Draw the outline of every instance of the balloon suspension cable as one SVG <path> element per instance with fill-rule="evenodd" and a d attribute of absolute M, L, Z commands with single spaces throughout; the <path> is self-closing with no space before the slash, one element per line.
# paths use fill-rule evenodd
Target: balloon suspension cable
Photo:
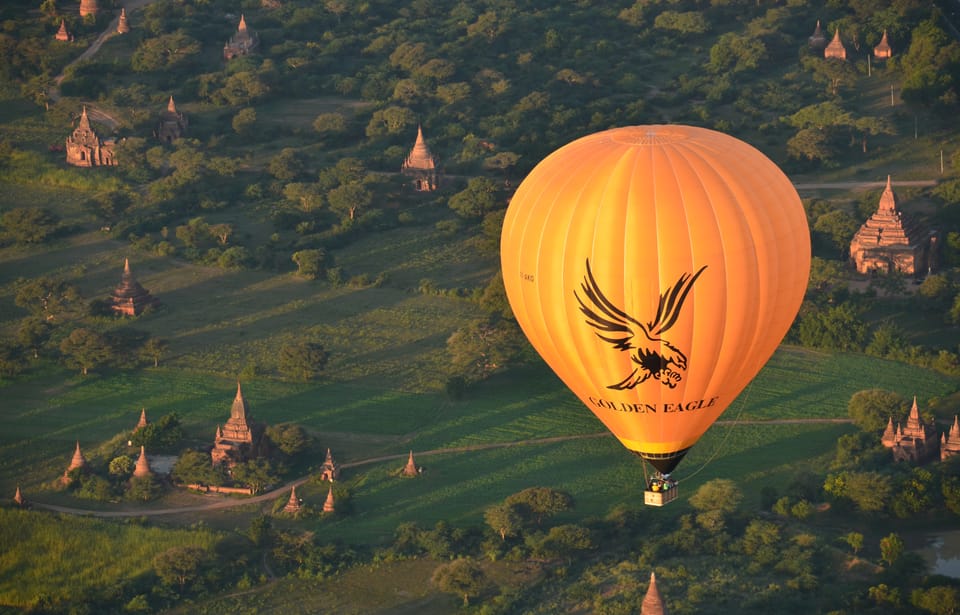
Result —
<path fill-rule="evenodd" d="M 694 477 L 707 467 L 716 457 L 725 446 L 732 433 L 739 422 L 748 400 L 752 391 L 753 384 L 752 380 L 748 385 L 742 398 L 738 412 L 732 423 L 730 423 L 726 433 L 721 441 L 711 454 L 698 469 L 689 475 L 675 479 L 679 482 L 681 480 L 685 481 Z"/>

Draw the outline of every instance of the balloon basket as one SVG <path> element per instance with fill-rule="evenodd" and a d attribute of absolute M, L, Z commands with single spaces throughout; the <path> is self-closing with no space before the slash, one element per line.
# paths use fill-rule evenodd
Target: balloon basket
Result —
<path fill-rule="evenodd" d="M 644 504 L 650 506 L 662 507 L 675 500 L 678 496 L 678 487 L 674 487 L 666 491 L 656 491 L 646 490 L 644 493 Z"/>

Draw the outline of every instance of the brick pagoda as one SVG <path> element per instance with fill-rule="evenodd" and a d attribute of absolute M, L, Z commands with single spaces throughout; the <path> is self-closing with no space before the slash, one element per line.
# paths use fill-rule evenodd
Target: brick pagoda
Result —
<path fill-rule="evenodd" d="M 940 449 L 940 460 L 943 461 L 956 455 L 960 455 L 960 424 L 956 415 L 954 422 L 949 431 L 941 436 Z"/>
<path fill-rule="evenodd" d="M 86 167 L 101 166 L 116 166 L 117 162 L 114 156 L 115 141 L 111 139 L 101 139 L 91 127 L 86 108 L 84 107 L 77 127 L 71 135 L 67 137 L 65 145 L 67 163 L 76 166 Z"/>
<path fill-rule="evenodd" d="M 899 272 L 908 275 L 922 275 L 933 269 L 936 233 L 928 230 L 912 217 L 904 214 L 899 210 L 896 196 L 892 188 L 891 179 L 888 175 L 886 186 L 880 198 L 877 210 L 858 230 L 850 244 L 850 256 L 858 272 L 864 274 L 876 271 L 883 273 Z"/>
<path fill-rule="evenodd" d="M 126 316 L 137 316 L 149 307 L 156 306 L 159 302 L 142 286 L 135 279 L 131 271 L 129 260 L 125 259 L 124 268 L 120 282 L 114 291 L 110 301 L 112 311 L 116 314 Z"/>
<path fill-rule="evenodd" d="M 259 430 L 248 417 L 249 411 L 247 403 L 242 393 L 240 382 L 238 380 L 237 391 L 231 409 L 230 418 L 222 427 L 218 426 L 215 440 L 211 455 L 213 464 L 227 464 L 229 468 L 253 455 L 254 443 L 259 437 Z"/>
<path fill-rule="evenodd" d="M 160 141 L 166 143 L 170 143 L 184 136 L 188 125 L 188 121 L 185 115 L 177 110 L 173 96 L 170 96 L 166 110 L 161 113 L 157 129 L 155 130 L 155 134 Z"/>
<path fill-rule="evenodd" d="M 423 136 L 422 128 L 418 125 L 418 132 L 414 146 L 401 166 L 401 174 L 412 178 L 415 190 L 425 192 L 436 190 L 438 186 L 439 174 L 437 161 L 430 151 Z"/>
<path fill-rule="evenodd" d="M 898 423 L 895 427 L 891 417 L 881 439 L 883 446 L 890 448 L 895 460 L 921 464 L 934 459 L 938 457 L 939 441 L 935 428 L 924 422 L 920 416 L 916 398 L 915 396 L 905 426 Z"/>
<path fill-rule="evenodd" d="M 230 60 L 234 58 L 251 54 L 255 52 L 259 46 L 259 38 L 256 33 L 248 29 L 244 16 L 241 15 L 237 33 L 224 45 L 223 56 L 224 60 Z"/>

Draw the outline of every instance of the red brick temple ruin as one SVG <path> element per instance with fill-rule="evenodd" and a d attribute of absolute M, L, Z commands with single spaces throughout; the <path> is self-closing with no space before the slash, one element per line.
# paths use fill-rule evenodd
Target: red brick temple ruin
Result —
<path fill-rule="evenodd" d="M 956 415 L 954 422 L 949 431 L 941 436 L 940 449 L 940 460 L 944 461 L 956 455 L 960 455 L 960 424 Z"/>
<path fill-rule="evenodd" d="M 422 128 L 418 125 L 418 132 L 414 146 L 401 166 L 401 173 L 405 176 L 411 177 L 415 191 L 427 192 L 437 190 L 439 178 L 437 159 L 431 154 L 423 136 Z"/>
<path fill-rule="evenodd" d="M 28 503 L 22 494 L 20 486 L 18 484 L 14 497 L 14 502 L 17 506 L 22 508 L 26 507 Z"/>
<path fill-rule="evenodd" d="M 145 447 L 141 446 L 140 455 L 138 459 L 133 473 L 133 477 L 138 478 L 151 477 L 153 473 L 150 467 L 148 458 L 145 453 Z"/>
<path fill-rule="evenodd" d="M 101 166 L 116 166 L 117 162 L 114 156 L 115 141 L 111 139 L 101 139 L 91 127 L 86 108 L 84 107 L 77 127 L 71 135 L 67 137 L 65 145 L 67 163 L 76 166 L 86 167 Z"/>
<path fill-rule="evenodd" d="M 895 427 L 891 417 L 881 439 L 883 446 L 891 449 L 895 461 L 906 461 L 911 463 L 920 464 L 936 459 L 939 447 L 939 440 L 935 428 L 921 419 L 915 396 L 905 426 L 898 423 Z"/>
<path fill-rule="evenodd" d="M 658 588 L 656 581 L 655 573 L 651 572 L 650 583 L 641 605 L 641 615 L 667 615 L 668 612 Z"/>
<path fill-rule="evenodd" d="M 226 464 L 230 467 L 253 456 L 255 440 L 259 438 L 260 430 L 248 417 L 249 409 L 242 393 L 240 382 L 238 381 L 236 396 L 232 404 L 230 418 L 222 427 L 218 426 L 215 440 L 211 455 L 213 465 Z"/>
<path fill-rule="evenodd" d="M 136 281 L 132 274 L 128 259 L 125 259 L 124 268 L 120 282 L 114 291 L 110 301 L 112 311 L 116 314 L 126 316 L 139 316 L 146 308 L 155 306 L 160 302 Z"/>
<path fill-rule="evenodd" d="M 340 473 L 340 469 L 333 459 L 331 451 L 328 447 L 325 460 L 320 470 L 320 480 L 325 481 L 333 482 L 339 478 Z"/>
<path fill-rule="evenodd" d="M 224 45 L 223 54 L 224 60 L 230 60 L 234 58 L 251 54 L 255 52 L 259 46 L 259 38 L 256 33 L 248 29 L 244 16 L 241 15 L 237 33 Z"/>
<path fill-rule="evenodd" d="M 59 29 L 55 36 L 55 40 L 66 42 L 69 42 L 73 40 L 73 36 L 68 32 L 64 19 L 62 19 Z"/>
<path fill-rule="evenodd" d="M 298 514 L 302 508 L 302 503 L 296 493 L 296 488 L 294 485 L 291 489 L 290 497 L 283 509 L 283 513 L 294 514 Z"/>
<path fill-rule="evenodd" d="M 823 50 L 827 44 L 827 40 L 822 31 L 820 20 L 817 20 L 814 32 L 808 39 L 808 43 L 811 48 L 818 51 Z"/>
<path fill-rule="evenodd" d="M 884 30 L 880 42 L 874 47 L 873 52 L 875 59 L 887 59 L 892 57 L 892 49 L 889 43 L 887 30 Z"/>
<path fill-rule="evenodd" d="M 117 29 L 117 33 L 122 34 L 129 33 L 131 29 L 125 12 L 125 8 L 121 7 L 121 13 L 118 22 Z"/>
<path fill-rule="evenodd" d="M 323 506 L 322 512 L 327 513 L 335 513 L 335 502 L 333 493 L 331 485 L 328 494 Z"/>
<path fill-rule="evenodd" d="M 80 17 L 85 17 L 89 15 L 96 16 L 99 11 L 99 8 L 97 0 L 81 0 L 80 2 L 79 13 Z"/>
<path fill-rule="evenodd" d="M 64 473 L 61 479 L 61 484 L 68 485 L 72 480 L 69 474 L 75 470 L 88 468 L 87 461 L 82 453 L 78 440 L 70 464 Z"/>
<path fill-rule="evenodd" d="M 413 454 L 412 449 L 409 454 L 408 460 L 405 466 L 402 471 L 402 475 L 407 476 L 414 477 L 419 475 L 419 471 L 415 463 Z"/>
<path fill-rule="evenodd" d="M 161 142 L 170 143 L 184 136 L 188 125 L 188 121 L 184 114 L 178 111 L 175 104 L 173 96 L 170 96 L 166 110 L 161 113 L 158 125 L 155 131 L 155 135 Z"/>
<path fill-rule="evenodd" d="M 923 275 L 934 268 L 934 254 L 937 238 L 936 233 L 928 230 L 912 217 L 903 213 L 899 210 L 896 196 L 892 188 L 891 179 L 888 175 L 886 186 L 880 198 L 877 211 L 864 223 L 854 236 L 850 246 L 850 256 L 858 273 L 865 274 L 874 272 L 887 273 L 898 272 L 908 275 Z"/>
<path fill-rule="evenodd" d="M 142 408 L 140 417 L 138 422 L 136 426 L 133 431 L 135 433 L 149 424 L 149 422 L 146 415 L 145 408 Z"/>
<path fill-rule="evenodd" d="M 830 58 L 844 60 L 846 60 L 847 55 L 846 50 L 840 38 L 839 28 L 837 28 L 833 38 L 824 50 L 824 57 L 829 59 Z"/>

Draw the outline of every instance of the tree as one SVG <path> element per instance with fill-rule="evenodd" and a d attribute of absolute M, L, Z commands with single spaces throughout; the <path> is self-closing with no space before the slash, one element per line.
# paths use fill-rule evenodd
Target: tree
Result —
<path fill-rule="evenodd" d="M 517 535 L 521 532 L 524 522 L 524 517 L 516 505 L 504 504 L 495 505 L 486 509 L 484 515 L 484 519 L 488 526 L 492 529 L 500 536 L 502 541 L 505 541 L 508 536 L 512 537 Z"/>
<path fill-rule="evenodd" d="M 921 588 L 914 589 L 911 595 L 911 605 L 937 615 L 955 615 L 960 612 L 960 590 L 951 586 L 941 585 L 925 589 Z"/>
<path fill-rule="evenodd" d="M 292 202 L 297 204 L 301 211 L 308 213 L 318 210 L 323 206 L 324 200 L 324 196 L 320 183 L 308 183 L 292 182 L 284 185 L 283 192 L 285 198 Z"/>
<path fill-rule="evenodd" d="M 158 498 L 161 494 L 161 485 L 154 476 L 148 475 L 139 477 L 132 477 L 125 496 L 133 501 L 146 502 Z"/>
<path fill-rule="evenodd" d="M 76 328 L 60 343 L 60 349 L 68 366 L 80 369 L 83 376 L 88 375 L 89 370 L 109 362 L 114 357 L 114 350 L 106 337 L 95 331 L 84 328 Z"/>
<path fill-rule="evenodd" d="M 297 424 L 282 424 L 268 426 L 265 433 L 275 447 L 283 453 L 290 456 L 295 455 L 307 449 L 310 443 L 310 437 L 304 428 Z"/>
<path fill-rule="evenodd" d="M 221 245 L 226 245 L 231 234 L 233 233 L 234 229 L 233 225 L 226 223 L 217 223 L 209 226 L 209 231 L 213 237 L 215 237 Z"/>
<path fill-rule="evenodd" d="M 956 103 L 958 92 L 957 76 L 960 72 L 960 45 L 939 24 L 937 18 L 932 18 L 919 24 L 911 33 L 910 46 L 899 63 L 903 70 L 904 76 L 901 94 L 904 100 L 928 105 Z"/>
<path fill-rule="evenodd" d="M 405 131 L 411 126 L 417 125 L 417 116 L 412 110 L 406 107 L 390 106 L 385 109 L 379 110 L 374 112 L 366 128 L 366 136 L 373 137 L 387 135 L 399 134 Z"/>
<path fill-rule="evenodd" d="M 513 322 L 495 318 L 475 321 L 459 329 L 448 338 L 446 346 L 450 357 L 449 365 L 452 375 L 462 376 L 469 382 L 477 382 L 485 379 L 494 373 L 505 368 L 520 356 L 521 342 L 519 327 Z"/>
<path fill-rule="evenodd" d="M 142 358 L 147 359 L 152 361 L 154 367 L 158 367 L 160 359 L 167 351 L 169 346 L 167 341 L 159 338 L 150 337 L 146 340 L 139 350 L 139 354 Z"/>
<path fill-rule="evenodd" d="M 902 396 L 897 393 L 881 389 L 871 389 L 856 392 L 852 395 L 848 403 L 848 415 L 860 429 L 870 432 L 878 432 L 884 429 L 890 420 L 901 416 L 908 403 Z"/>
<path fill-rule="evenodd" d="M 742 493 L 734 481 L 727 479 L 714 479 L 700 486 L 696 492 L 689 499 L 690 505 L 700 512 L 704 512 L 716 510 L 728 514 L 736 511 L 743 497 Z"/>
<path fill-rule="evenodd" d="M 864 534 L 857 532 L 850 532 L 843 537 L 843 540 L 850 546 L 853 552 L 855 556 L 863 546 L 864 538 Z"/>
<path fill-rule="evenodd" d="M 848 248 L 853 237 L 860 226 L 848 212 L 838 209 L 824 214 L 818 217 L 813 226 L 813 231 L 820 234 L 828 239 L 834 249 L 838 250 L 840 254 L 845 253 Z"/>
<path fill-rule="evenodd" d="M 339 186 L 331 190 L 327 195 L 327 199 L 332 210 L 340 215 L 350 220 L 354 220 L 358 212 L 366 208 L 372 203 L 373 197 L 371 192 L 359 184 L 352 183 Z"/>
<path fill-rule="evenodd" d="M 17 342 L 26 349 L 30 351 L 34 359 L 39 358 L 40 349 L 49 337 L 51 327 L 46 321 L 38 317 L 29 317 L 22 320 L 17 330 Z"/>
<path fill-rule="evenodd" d="M 41 243 L 57 232 L 59 223 L 57 216 L 45 208 L 15 208 L 7 211 L 0 217 L 0 221 L 6 233 L 14 242 L 22 244 Z"/>
<path fill-rule="evenodd" d="M 127 478 L 133 473 L 135 466 L 135 462 L 130 456 L 124 455 L 120 455 L 111 460 L 108 467 L 109 475 Z"/>
<path fill-rule="evenodd" d="M 441 591 L 454 594 L 462 597 L 464 606 L 469 605 L 470 596 L 479 596 L 487 582 L 486 577 L 482 569 L 473 559 L 459 558 L 449 563 L 439 566 L 432 575 L 432 581 Z"/>
<path fill-rule="evenodd" d="M 238 483 L 246 485 L 250 487 L 254 493 L 259 493 L 267 486 L 276 482 L 278 479 L 275 469 L 268 460 L 261 458 L 257 458 L 235 465 L 232 470 L 232 476 Z"/>
<path fill-rule="evenodd" d="M 324 273 L 325 269 L 326 251 L 321 248 L 315 249 L 302 250 L 295 252 L 290 259 L 297 264 L 297 274 L 308 279 L 316 279 Z"/>
<path fill-rule="evenodd" d="M 209 557 L 207 550 L 199 546 L 193 545 L 173 547 L 157 555 L 153 562 L 155 572 L 166 585 L 177 585 L 182 593 L 186 585 L 198 579 L 202 569 Z"/>
<path fill-rule="evenodd" d="M 897 533 L 892 533 L 880 540 L 881 559 L 889 566 L 893 565 L 903 554 L 905 546 L 903 541 Z"/>
<path fill-rule="evenodd" d="M 860 511 L 869 513 L 883 510 L 889 500 L 893 490 L 890 478 L 875 472 L 847 472 L 845 478 L 844 495 L 854 502 Z"/>
<path fill-rule="evenodd" d="M 325 368 L 330 354 L 318 343 L 303 341 L 286 345 L 281 348 L 278 358 L 278 370 L 286 376 L 297 380 L 308 381 L 317 377 Z"/>
<path fill-rule="evenodd" d="M 222 466 L 214 466 L 208 453 L 192 450 L 187 450 L 177 459 L 171 471 L 171 475 L 175 481 L 181 484 L 222 485 L 225 481 L 225 476 Z"/>
<path fill-rule="evenodd" d="M 340 113 L 332 112 L 318 115 L 312 123 L 313 129 L 322 135 L 327 135 L 340 134 L 346 131 L 346 118 Z"/>
<path fill-rule="evenodd" d="M 232 119 L 231 124 L 234 131 L 239 135 L 245 137 L 251 136 L 255 131 L 257 120 L 256 110 L 250 106 L 237 112 Z"/>
<path fill-rule="evenodd" d="M 183 439 L 185 435 L 179 416 L 176 411 L 162 416 L 159 420 L 149 423 L 134 432 L 131 437 L 131 441 L 134 446 L 143 446 L 151 450 L 172 448 L 178 445 Z"/>
<path fill-rule="evenodd" d="M 574 502 L 572 496 L 565 492 L 546 487 L 531 487 L 507 497 L 503 504 L 509 506 L 516 507 L 517 511 L 534 521 L 539 526 L 545 518 L 573 508 Z"/>
<path fill-rule="evenodd" d="M 480 219 L 488 212 L 494 209 L 497 205 L 497 184 L 488 178 L 482 177 L 477 177 L 469 180 L 465 189 L 452 196 L 449 201 L 449 207 L 462 217 L 468 219 Z"/>
<path fill-rule="evenodd" d="M 138 72 L 146 72 L 163 70 L 168 71 L 191 63 L 193 59 L 201 50 L 201 44 L 181 30 L 177 30 L 171 33 L 144 40 L 131 57 L 131 67 Z"/>
<path fill-rule="evenodd" d="M 284 148 L 277 155 L 272 158 L 268 164 L 268 172 L 277 179 L 284 181 L 289 181 L 293 180 L 303 172 L 304 168 L 303 162 L 298 152 L 292 148 Z"/>
<path fill-rule="evenodd" d="M 555 558 L 568 556 L 577 551 L 592 549 L 594 545 L 590 532 L 587 528 L 572 524 L 566 524 L 553 527 L 544 535 L 531 537 L 527 542 L 532 548 L 533 554 L 538 557 Z"/>

